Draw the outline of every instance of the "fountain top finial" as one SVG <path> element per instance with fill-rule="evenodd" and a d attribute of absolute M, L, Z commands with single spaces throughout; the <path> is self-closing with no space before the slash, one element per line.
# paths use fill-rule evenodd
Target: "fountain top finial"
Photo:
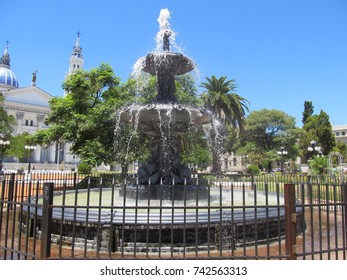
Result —
<path fill-rule="evenodd" d="M 163 51 L 167 51 L 168 53 L 170 50 L 170 46 L 169 37 L 171 36 L 171 32 L 170 30 L 166 30 L 163 34 Z"/>
<path fill-rule="evenodd" d="M 157 76 L 157 95 L 155 99 L 156 103 L 176 103 L 177 99 L 175 96 L 175 75 L 181 75 L 189 72 L 194 69 L 194 63 L 192 60 L 180 53 L 170 51 L 170 46 L 175 47 L 175 32 L 171 29 L 169 24 L 170 12 L 166 9 L 161 9 L 158 20 L 160 29 L 156 37 L 157 44 L 156 51 L 148 54 L 140 60 L 141 64 L 140 65 L 143 71 Z"/>
<path fill-rule="evenodd" d="M 169 52 L 170 50 L 170 43 L 169 38 L 172 34 L 173 33 L 170 27 L 169 21 L 170 17 L 170 11 L 167 9 L 161 9 L 158 19 L 157 18 L 159 25 L 159 31 L 157 36 L 158 36 L 159 41 L 163 40 L 163 51 L 165 51 Z"/>

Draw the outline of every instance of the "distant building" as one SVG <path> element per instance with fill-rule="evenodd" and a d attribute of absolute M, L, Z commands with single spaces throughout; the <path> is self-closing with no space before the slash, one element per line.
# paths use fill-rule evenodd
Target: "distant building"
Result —
<path fill-rule="evenodd" d="M 239 155 L 237 155 L 233 153 L 226 153 L 220 157 L 221 168 L 222 172 L 231 173 L 240 173 L 244 171 L 248 165 L 248 164 L 245 158 Z"/>
<path fill-rule="evenodd" d="M 51 94 L 38 87 L 36 82 L 37 76 L 37 70 L 32 75 L 32 82 L 30 86 L 23 87 L 19 87 L 19 83 L 15 75 L 10 68 L 10 57 L 7 44 L 4 52 L 0 60 L 0 92 L 5 98 L 3 105 L 8 114 L 13 116 L 17 122 L 15 129 L 15 135 L 26 132 L 33 134 L 38 130 L 47 128 L 44 122 L 50 111 L 49 104 L 49 100 L 53 98 Z M 76 159 L 69 151 L 69 145 L 65 143 L 55 143 L 47 147 L 43 147 L 38 145 L 32 154 L 32 163 L 60 163 L 64 161 L 66 163 L 74 163 Z M 82 69 L 84 62 L 80 42 L 79 33 L 69 61 L 69 69 L 65 78 L 73 73 L 77 69 Z"/>
<path fill-rule="evenodd" d="M 343 143 L 347 144 L 347 125 L 340 125 L 336 126 L 332 126 L 332 131 L 335 136 L 335 140 L 339 142 L 343 142 Z"/>

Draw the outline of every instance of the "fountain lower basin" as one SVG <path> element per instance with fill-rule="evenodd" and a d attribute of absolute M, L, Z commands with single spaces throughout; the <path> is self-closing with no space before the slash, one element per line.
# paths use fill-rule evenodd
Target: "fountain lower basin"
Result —
<path fill-rule="evenodd" d="M 284 236 L 284 200 L 282 196 L 252 190 L 244 191 L 216 188 L 209 188 L 209 197 L 205 200 L 195 196 L 188 200 L 151 199 L 138 199 L 138 194 L 125 196 L 121 195 L 121 188 L 97 188 L 89 190 L 69 191 L 55 193 L 53 205 L 52 240 L 61 240 L 62 235 L 67 245 L 74 241 L 79 240 L 75 246 L 86 247 L 91 250 L 114 252 L 120 251 L 125 252 L 163 253 L 174 252 L 179 253 L 200 250 L 213 250 L 217 249 L 232 250 L 239 246 L 245 246 L 275 240 Z M 41 225 L 42 209 L 29 207 L 23 210 L 29 215 L 29 223 L 34 221 L 35 214 L 39 234 Z M 303 218 L 298 207 L 298 219 Z M 42 197 L 37 203 L 41 203 Z"/>
<path fill-rule="evenodd" d="M 120 115 L 120 122 L 128 123 L 137 128 L 140 132 L 148 135 L 159 136 L 166 131 L 170 131 L 170 134 L 177 135 L 185 134 L 192 129 L 210 123 L 212 120 L 212 115 L 203 108 L 196 108 L 188 106 L 184 106 L 177 104 L 151 104 L 142 106 L 136 105 L 123 109 Z"/>

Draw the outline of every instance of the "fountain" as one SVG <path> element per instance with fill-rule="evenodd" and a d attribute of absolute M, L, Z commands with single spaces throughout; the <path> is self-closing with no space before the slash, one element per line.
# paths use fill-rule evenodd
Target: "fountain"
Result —
<path fill-rule="evenodd" d="M 161 190 L 160 196 L 165 199 L 183 199 L 183 186 L 185 186 L 185 192 L 192 193 L 198 192 L 201 197 L 207 198 L 207 189 L 199 186 L 192 186 L 190 170 L 187 166 L 181 164 L 180 155 L 180 146 L 179 137 L 189 132 L 193 129 L 212 122 L 213 115 L 202 108 L 196 108 L 179 104 L 175 95 L 175 75 L 181 75 L 189 72 L 193 70 L 195 66 L 194 62 L 183 54 L 170 51 L 170 38 L 174 32 L 170 29 L 169 20 L 170 12 L 166 9 L 162 9 L 158 20 L 160 27 L 157 37 L 158 43 L 162 45 L 160 49 L 143 57 L 136 63 L 142 71 L 149 73 L 156 76 L 157 86 L 157 95 L 151 104 L 143 106 L 132 106 L 126 109 L 122 109 L 119 115 L 120 123 L 127 123 L 135 127 L 139 133 L 144 134 L 151 138 L 150 151 L 151 149 L 151 155 L 147 163 L 139 169 L 138 174 L 140 188 L 136 189 L 144 194 L 149 192 L 147 189 L 149 185 L 152 187 L 151 198 L 158 198 L 158 194 L 155 190 Z M 134 186 L 129 185 L 125 194 L 133 195 Z M 174 186 L 176 197 L 170 197 L 172 186 Z"/>
<path fill-rule="evenodd" d="M 68 241 L 82 239 L 81 243 L 90 242 L 89 247 L 109 251 L 158 253 L 187 251 L 232 249 L 236 246 L 242 246 L 263 240 L 279 238 L 284 235 L 284 218 L 283 197 L 276 193 L 261 192 L 252 189 L 244 184 L 242 190 L 234 190 L 232 184 L 227 188 L 217 185 L 194 181 L 188 167 L 180 162 L 180 137 L 194 129 L 214 122 L 214 116 L 205 109 L 179 104 L 175 95 L 175 75 L 181 75 L 193 70 L 195 65 L 193 61 L 180 53 L 172 52 L 170 39 L 174 34 L 169 25 L 169 12 L 164 8 L 158 19 L 160 26 L 157 38 L 162 48 L 143 57 L 136 63 L 142 71 L 155 75 L 157 79 L 157 95 L 150 105 L 134 105 L 121 109 L 118 113 L 116 133 L 120 128 L 119 124 L 128 124 L 149 138 L 151 155 L 145 164 L 139 168 L 136 180 L 132 182 L 127 181 L 121 186 L 111 182 L 107 188 L 105 180 L 96 184 L 89 182 L 86 189 L 58 192 L 54 196 L 53 222 L 51 227 L 53 235 L 57 238 L 64 236 Z M 40 221 L 41 209 L 28 208 L 22 211 L 28 213 L 28 221 Z M 42 202 L 40 197 L 30 199 L 31 203 Z M 265 205 L 280 205 L 272 208 Z M 65 205 L 60 210 L 59 205 Z"/>

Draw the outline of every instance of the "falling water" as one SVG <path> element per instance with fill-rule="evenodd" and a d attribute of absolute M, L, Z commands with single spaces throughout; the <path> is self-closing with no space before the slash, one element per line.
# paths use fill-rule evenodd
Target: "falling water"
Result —
<path fill-rule="evenodd" d="M 150 53 L 156 54 L 154 57 L 155 63 L 158 65 L 166 65 L 169 59 L 168 55 L 168 51 L 163 51 L 164 41 L 164 35 L 167 34 L 170 39 L 169 44 L 169 48 L 177 53 L 182 53 L 182 48 L 176 44 L 176 33 L 171 27 L 169 22 L 170 16 L 170 11 L 167 9 L 161 9 L 159 16 L 157 20 L 159 24 L 159 30 L 156 35 L 155 38 L 156 45 L 154 50 Z M 148 85 L 148 82 L 151 75 L 142 70 L 144 69 L 146 56 L 143 56 L 135 62 L 133 66 L 133 70 L 130 76 L 135 79 L 137 87 L 136 91 L 139 92 Z M 194 67 L 195 70 L 195 64 Z"/>
<path fill-rule="evenodd" d="M 208 141 L 209 149 L 211 151 L 213 159 L 212 160 L 212 171 L 215 172 L 220 172 L 220 163 L 219 159 L 222 154 L 224 151 L 223 143 L 224 139 L 223 134 L 224 126 L 222 122 L 217 118 L 213 117 L 211 123 L 203 126 L 204 131 Z"/>
<path fill-rule="evenodd" d="M 134 133 L 130 133 L 126 135 L 127 139 L 126 140 L 126 151 L 125 158 L 127 161 L 129 154 L 130 150 L 130 146 L 134 136 L 138 131 L 137 130 L 138 128 L 140 111 L 136 105 L 132 105 L 132 106 L 124 108 L 122 108 L 116 112 L 116 126 L 114 132 L 114 150 L 119 152 L 122 147 L 118 147 L 119 142 L 120 144 L 120 138 L 124 136 L 120 134 L 122 133 L 121 121 L 121 118 L 122 114 L 126 111 L 130 111 L 130 116 L 129 123 L 131 123 L 133 127 L 134 131 Z"/>
<path fill-rule="evenodd" d="M 174 47 L 175 50 L 180 52 L 180 51 L 176 44 L 176 33 L 170 26 L 169 20 L 170 18 L 170 11 L 167 9 L 161 9 L 159 16 L 157 20 L 159 24 L 159 30 L 155 38 L 156 43 L 156 47 L 155 51 L 159 53 L 163 51 L 164 40 L 163 39 L 165 36 L 165 34 L 169 34 L 170 38 L 170 46 Z"/>

